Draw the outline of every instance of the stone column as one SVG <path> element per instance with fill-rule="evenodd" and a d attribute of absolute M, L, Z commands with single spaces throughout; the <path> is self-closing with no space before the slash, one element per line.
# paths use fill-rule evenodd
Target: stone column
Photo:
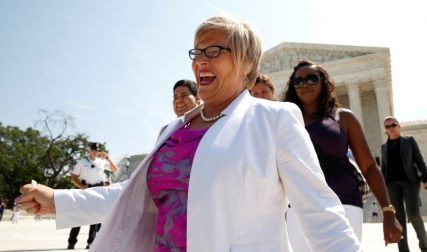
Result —
<path fill-rule="evenodd" d="M 376 96 L 377 108 L 378 109 L 379 125 L 382 133 L 384 127 L 383 125 L 383 121 L 386 116 L 390 116 L 391 115 L 390 106 L 390 102 L 387 88 L 382 80 L 377 80 L 379 81 L 374 81 L 374 87 Z M 387 139 L 387 137 L 385 134 L 381 134 L 381 139 L 383 144 Z"/>
<path fill-rule="evenodd" d="M 348 92 L 349 101 L 350 109 L 355 115 L 359 121 L 362 127 L 363 128 L 364 128 L 363 117 L 363 113 L 360 96 L 359 85 L 357 82 L 348 82 L 350 83 L 346 83 L 346 85 Z"/>

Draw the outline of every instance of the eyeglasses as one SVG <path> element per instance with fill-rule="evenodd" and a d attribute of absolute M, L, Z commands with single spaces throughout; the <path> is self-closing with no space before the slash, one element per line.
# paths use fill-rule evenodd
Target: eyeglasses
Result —
<path fill-rule="evenodd" d="M 199 58 L 202 54 L 208 58 L 214 58 L 218 57 L 221 53 L 223 51 L 227 51 L 231 52 L 231 48 L 227 48 L 222 46 L 212 46 L 202 49 L 193 49 L 189 50 L 189 56 L 191 60 L 195 60 Z"/>
<path fill-rule="evenodd" d="M 305 83 L 309 85 L 313 85 L 317 84 L 320 79 L 320 77 L 315 74 L 308 74 L 305 78 L 299 77 L 300 78 L 295 78 L 291 83 L 296 89 L 301 88 L 304 84 Z"/>
<path fill-rule="evenodd" d="M 384 126 L 386 130 L 387 129 L 393 128 L 397 127 L 398 123 L 393 123 L 389 125 L 386 125 Z"/>

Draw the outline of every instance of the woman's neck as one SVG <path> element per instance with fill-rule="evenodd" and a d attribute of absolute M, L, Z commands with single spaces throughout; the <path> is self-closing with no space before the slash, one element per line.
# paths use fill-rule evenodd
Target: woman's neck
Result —
<path fill-rule="evenodd" d="M 230 105 L 245 89 L 237 91 L 232 95 L 225 99 L 209 101 L 205 101 L 203 107 L 203 111 L 205 116 L 208 117 L 213 117 L 218 115 Z"/>
<path fill-rule="evenodd" d="M 312 103 L 314 104 L 303 104 L 303 115 L 304 121 L 306 125 L 311 123 L 317 120 L 318 119 L 318 115 L 317 117 L 316 113 L 318 109 L 317 103 Z"/>

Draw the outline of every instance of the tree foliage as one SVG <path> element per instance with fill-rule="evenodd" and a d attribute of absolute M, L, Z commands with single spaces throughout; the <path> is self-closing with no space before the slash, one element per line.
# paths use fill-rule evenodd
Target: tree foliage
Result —
<path fill-rule="evenodd" d="M 53 188 L 71 188 L 70 175 L 75 163 L 86 155 L 89 142 L 88 138 L 85 134 L 79 133 L 72 135 L 66 132 L 72 124 L 72 118 L 64 115 L 61 111 L 50 112 L 42 110 L 42 119 L 36 123 L 36 127 L 41 127 L 40 131 L 33 128 L 28 128 L 24 130 L 13 126 L 4 126 L 0 121 L 0 198 L 4 198 L 9 200 L 8 204 L 9 206 L 13 203 L 13 199 L 19 195 L 19 188 L 23 185 L 29 183 L 34 179 L 40 183 L 45 184 Z"/>
<path fill-rule="evenodd" d="M 29 128 L 22 130 L 17 127 L 11 126 L 3 126 L 0 122 L 0 194 L 11 202 L 10 200 L 16 197 L 19 193 L 19 187 L 24 184 L 31 182 L 31 179 L 34 179 L 42 183 L 47 181 L 41 168 L 44 162 L 43 157 L 45 153 L 45 148 L 48 142 L 47 138 L 43 137 L 39 131 Z"/>

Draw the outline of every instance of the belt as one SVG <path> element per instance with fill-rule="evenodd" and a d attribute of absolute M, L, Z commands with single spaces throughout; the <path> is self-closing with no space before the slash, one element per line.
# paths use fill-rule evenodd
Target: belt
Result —
<path fill-rule="evenodd" d="M 96 184 L 87 184 L 88 188 L 89 187 L 104 186 L 104 182 L 100 182 Z"/>

